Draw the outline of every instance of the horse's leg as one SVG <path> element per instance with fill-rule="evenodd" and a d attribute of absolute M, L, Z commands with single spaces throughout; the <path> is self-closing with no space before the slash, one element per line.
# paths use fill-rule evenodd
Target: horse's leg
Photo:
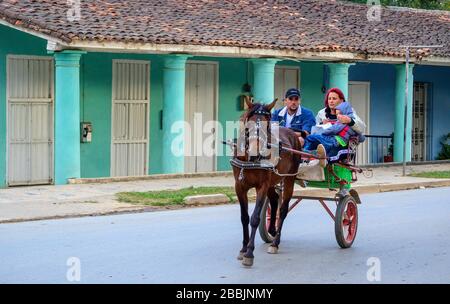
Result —
<path fill-rule="evenodd" d="M 239 185 L 241 184 L 236 183 L 235 187 L 237 196 L 240 204 L 241 216 L 241 220 L 243 231 L 243 244 L 242 249 L 241 249 L 237 258 L 238 260 L 242 260 L 243 258 L 244 253 L 247 252 L 247 245 L 249 241 L 249 229 L 248 224 L 249 226 L 248 204 L 248 195 L 247 197 L 248 190 L 249 189 L 245 190 Z"/>
<path fill-rule="evenodd" d="M 282 204 L 280 208 L 280 214 L 279 227 L 277 227 L 277 233 L 272 243 L 269 247 L 268 249 L 268 253 L 270 253 L 274 254 L 278 252 L 278 247 L 280 243 L 282 227 L 285 219 L 288 213 L 289 207 L 289 203 L 291 199 L 293 194 L 294 184 L 294 178 L 286 178 L 284 182 L 283 196 L 282 200 Z"/>
<path fill-rule="evenodd" d="M 268 187 L 266 184 L 256 189 L 257 195 L 256 199 L 256 203 L 250 222 L 251 229 L 251 233 L 249 242 L 247 246 L 247 251 L 244 255 L 243 259 L 242 264 L 246 266 L 252 266 L 254 258 L 253 252 L 255 247 L 254 244 L 256 232 L 258 228 L 260 221 L 260 215 L 264 201 L 267 195 Z"/>
<path fill-rule="evenodd" d="M 275 227 L 278 207 L 278 202 L 279 196 L 277 192 L 275 191 L 275 187 L 270 187 L 267 194 L 268 198 L 269 198 L 271 211 L 270 218 L 270 222 L 269 226 L 268 231 L 271 235 L 275 237 L 276 235 L 276 225 Z"/>

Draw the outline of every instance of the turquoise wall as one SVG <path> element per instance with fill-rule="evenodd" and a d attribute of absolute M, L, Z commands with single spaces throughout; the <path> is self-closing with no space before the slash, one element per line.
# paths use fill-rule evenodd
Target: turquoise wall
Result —
<path fill-rule="evenodd" d="M 81 177 L 105 177 L 110 176 L 111 139 L 112 59 L 146 60 L 150 61 L 150 133 L 149 174 L 162 173 L 161 159 L 162 155 L 162 131 L 160 127 L 160 112 L 162 108 L 162 79 L 163 55 L 154 55 L 99 53 L 89 53 L 82 56 L 81 63 L 80 121 L 91 122 L 93 126 L 92 143 L 82 143 L 80 148 L 81 158 Z M 252 66 L 247 59 L 218 58 L 210 57 L 194 57 L 190 60 L 201 60 L 218 62 L 219 72 L 219 91 L 218 118 L 223 127 L 223 133 L 221 138 L 233 138 L 232 134 L 227 136 L 225 133 L 226 121 L 237 121 L 243 112 L 240 108 L 240 96 L 243 92 L 243 85 L 248 82 L 253 85 Z M 0 103 L 0 134 L 6 135 L 6 54 L 43 55 L 48 56 L 46 49 L 46 41 L 0 25 L 0 37 L 3 42 L 0 51 Z M 301 70 L 301 83 L 303 98 L 303 105 L 317 112 L 322 106 L 323 93 L 321 91 L 323 80 L 323 63 L 301 63 L 290 61 L 281 61 L 277 64 L 299 66 Z M 0 136 L 0 185 L 5 185 L 6 159 L 6 136 Z M 219 156 L 217 162 L 217 170 L 230 170 L 229 157 Z M 7 41 L 16 41 L 13 45 Z"/>
<path fill-rule="evenodd" d="M 105 53 L 89 53 L 82 58 L 82 82 L 81 121 L 91 122 L 93 126 L 92 143 L 81 143 L 81 177 L 102 177 L 109 176 L 110 172 L 111 142 L 111 117 L 112 59 L 150 60 L 151 64 L 150 89 L 150 139 L 149 174 L 162 173 L 162 131 L 160 127 L 160 112 L 163 106 L 162 81 L 163 56 L 152 55 L 115 54 Z M 242 113 L 240 109 L 240 97 L 243 85 L 248 81 L 247 76 L 247 59 L 239 59 L 202 57 L 193 57 L 189 60 L 218 61 L 219 93 L 218 118 L 223 127 L 223 133 L 219 139 L 226 137 L 225 130 L 226 121 L 237 121 Z M 219 156 L 217 162 L 217 170 L 230 170 L 228 156 Z"/>
<path fill-rule="evenodd" d="M 105 177 L 110 176 L 111 142 L 111 124 L 112 78 L 112 63 L 113 59 L 145 60 L 150 61 L 150 118 L 149 129 L 150 135 L 150 149 L 148 174 L 161 173 L 161 162 L 162 130 L 160 130 L 160 120 L 159 113 L 162 108 L 162 57 L 154 55 L 119 54 L 105 53 L 88 53 L 82 57 L 81 114 L 80 121 L 91 122 L 93 127 L 92 140 L 90 143 L 81 143 L 81 177 Z"/>
<path fill-rule="evenodd" d="M 4 187 L 6 184 L 6 137 L 6 70 L 6 59 L 8 54 L 21 55 L 32 55 L 47 56 L 46 45 L 46 41 L 10 28 L 2 25 L 0 25 L 0 187 Z"/>
<path fill-rule="evenodd" d="M 243 112 L 240 108 L 240 96 L 244 93 L 243 88 L 244 84 L 251 81 L 250 76 L 247 72 L 248 65 L 248 61 L 244 59 L 216 58 L 201 58 L 197 57 L 196 60 L 209 60 L 218 62 L 219 66 L 219 90 L 218 119 L 223 128 L 223 134 L 222 139 L 230 139 L 234 138 L 233 134 L 226 134 L 226 122 L 238 121 Z M 221 171 L 226 170 L 231 170 L 229 162 L 229 157 L 223 155 L 217 158 L 217 170 Z M 228 147 L 223 147 L 224 154 L 226 153 L 226 149 L 230 151 Z"/>
<path fill-rule="evenodd" d="M 149 174 L 163 173 L 162 168 L 162 131 L 160 127 L 160 112 L 163 107 L 162 101 L 163 97 L 162 88 L 163 56 L 151 55 L 116 54 L 104 53 L 89 53 L 82 58 L 82 82 L 81 121 L 91 122 L 93 126 L 92 143 L 81 143 L 81 177 L 105 177 L 110 175 L 111 140 L 112 59 L 150 60 L 151 64 L 150 89 L 150 141 Z M 243 59 L 200 57 L 193 57 L 189 60 L 216 61 L 219 65 L 219 93 L 218 118 L 223 127 L 223 133 L 219 139 L 226 137 L 225 132 L 226 121 L 237 121 L 242 113 L 239 106 L 242 87 L 247 82 L 247 60 Z M 222 156 L 217 159 L 217 170 L 230 170 L 228 157 Z"/>
<path fill-rule="evenodd" d="M 324 92 L 321 90 L 325 87 L 324 80 L 324 63 L 320 62 L 302 62 L 300 65 L 301 80 L 302 98 L 302 104 L 306 107 L 313 111 L 314 115 L 315 114 L 324 107 Z"/>
<path fill-rule="evenodd" d="M 164 55 L 99 53 L 89 53 L 81 57 L 80 120 L 93 123 L 92 143 L 81 143 L 81 177 L 106 177 L 110 175 L 111 139 L 111 119 L 112 63 L 113 59 L 150 60 L 150 131 L 149 174 L 162 173 L 162 131 L 160 127 L 160 112 L 163 106 L 162 78 Z M 247 82 L 253 86 L 252 64 L 246 59 L 203 57 L 196 56 L 189 59 L 196 60 L 214 61 L 218 63 L 219 90 L 218 119 L 224 129 L 221 138 L 233 138 L 234 134 L 225 134 L 226 121 L 237 121 L 243 112 L 240 107 L 240 97 L 243 92 L 243 85 Z M 4 26 L 0 26 L 0 118 L 0 186 L 4 186 L 6 182 L 6 54 L 49 56 L 46 51 L 46 41 Z M 389 134 L 393 127 L 393 96 L 394 92 L 393 81 L 395 74 L 393 67 L 389 65 L 360 63 L 350 68 L 350 80 L 371 81 L 371 120 L 374 121 L 375 117 L 383 117 L 383 123 L 372 125 L 372 134 Z M 449 107 L 449 89 L 450 68 L 416 66 L 415 81 L 430 82 L 431 88 L 430 105 L 429 109 L 432 113 L 430 123 L 430 155 L 433 159 L 440 150 L 439 138 L 448 132 L 448 125 L 443 117 Z M 277 62 L 277 65 L 299 66 L 301 75 L 302 105 L 316 113 L 323 107 L 324 94 L 322 90 L 327 81 L 323 62 L 299 62 L 286 60 Z M 230 170 L 229 157 L 219 156 L 217 162 L 217 170 Z"/>
<path fill-rule="evenodd" d="M 285 60 L 277 63 L 277 65 L 282 66 L 292 66 L 300 68 L 300 78 L 301 100 L 302 106 L 312 110 L 315 115 L 319 110 L 323 108 L 323 104 L 324 94 L 322 91 L 322 87 L 324 86 L 324 64 L 321 62 L 296 62 L 298 61 Z"/>
<path fill-rule="evenodd" d="M 243 112 L 240 108 L 240 96 L 244 93 L 243 89 L 243 85 L 247 82 L 254 87 L 252 64 L 246 59 L 217 58 L 207 57 L 194 57 L 193 60 L 200 60 L 215 61 L 219 63 L 219 121 L 223 127 L 223 138 L 228 139 L 234 138 L 233 134 L 225 134 L 227 121 L 238 121 Z M 289 66 L 300 66 L 300 80 L 302 92 L 302 104 L 316 113 L 323 107 L 323 102 L 324 94 L 322 93 L 323 77 L 323 63 L 310 63 L 304 62 L 300 63 L 293 61 L 279 61 L 276 65 Z M 231 170 L 228 156 L 219 156 L 217 160 L 217 168 L 219 171 L 226 170 Z"/>

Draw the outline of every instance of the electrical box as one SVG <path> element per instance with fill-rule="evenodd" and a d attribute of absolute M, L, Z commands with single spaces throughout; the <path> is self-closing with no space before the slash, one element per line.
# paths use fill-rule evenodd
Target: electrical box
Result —
<path fill-rule="evenodd" d="M 83 143 L 87 143 L 92 141 L 92 123 L 88 122 L 82 122 L 81 125 L 81 142 Z"/>

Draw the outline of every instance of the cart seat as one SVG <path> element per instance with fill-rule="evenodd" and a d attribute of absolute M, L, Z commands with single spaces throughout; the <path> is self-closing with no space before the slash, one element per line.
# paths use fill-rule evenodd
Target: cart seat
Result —
<path fill-rule="evenodd" d="M 350 137 L 348 144 L 346 149 L 339 150 L 337 154 L 332 156 L 329 156 L 329 163 L 334 163 L 339 162 L 347 164 L 353 163 L 354 164 L 355 162 L 358 144 L 366 139 L 362 136 L 363 137 L 355 137 L 357 136 L 353 137 Z M 360 141 L 360 138 L 363 139 Z"/>

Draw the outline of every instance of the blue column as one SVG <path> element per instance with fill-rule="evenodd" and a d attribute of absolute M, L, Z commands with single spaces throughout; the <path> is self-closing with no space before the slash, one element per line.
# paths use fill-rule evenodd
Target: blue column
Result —
<path fill-rule="evenodd" d="M 55 119 L 54 146 L 55 156 L 54 160 L 55 184 L 66 184 L 68 178 L 80 178 L 80 61 L 81 55 L 86 52 L 74 51 L 62 51 L 54 54 L 55 62 Z"/>
<path fill-rule="evenodd" d="M 412 116 L 413 94 L 413 86 L 414 82 L 413 71 L 414 65 L 410 64 L 408 73 L 409 81 L 407 108 L 407 118 L 406 127 L 404 122 L 405 108 L 405 98 L 406 90 L 405 92 L 406 80 L 406 64 L 396 65 L 395 103 L 395 118 L 394 141 L 394 162 L 403 162 L 403 157 L 404 135 L 406 131 L 406 161 L 410 161 L 411 159 L 412 126 Z"/>
<path fill-rule="evenodd" d="M 352 63 L 329 63 L 327 64 L 329 71 L 329 88 L 337 87 L 338 88 L 343 92 L 346 98 L 347 100 L 348 98 L 348 85 L 349 73 L 349 69 L 351 65 L 355 65 Z"/>
<path fill-rule="evenodd" d="M 275 82 L 274 84 L 275 68 L 275 63 L 280 60 L 268 58 L 263 58 L 261 59 L 251 59 L 253 66 L 253 93 L 255 102 L 268 103 L 272 102 L 274 98 L 274 90 Z"/>
<path fill-rule="evenodd" d="M 174 123 L 185 122 L 185 70 L 186 60 L 191 56 L 183 55 L 169 55 L 164 58 L 163 79 L 163 138 L 162 169 L 164 173 L 184 173 L 184 128 L 177 128 L 175 133 L 171 129 Z M 176 151 L 172 150 L 172 146 L 177 147 Z"/>

